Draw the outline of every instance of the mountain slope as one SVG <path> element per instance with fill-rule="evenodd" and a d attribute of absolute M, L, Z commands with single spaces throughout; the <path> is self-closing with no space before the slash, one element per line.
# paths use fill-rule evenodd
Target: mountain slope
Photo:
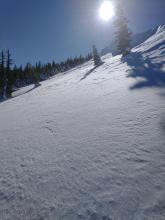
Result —
<path fill-rule="evenodd" d="M 15 98 L 0 104 L 0 215 L 3 220 L 11 219 L 24 220 L 123 220 L 165 220 L 165 111 L 165 81 L 165 52 L 164 48 L 165 34 L 165 27 L 161 27 L 154 35 L 141 45 L 133 49 L 132 53 L 126 60 L 122 61 L 120 56 L 113 57 L 109 54 L 103 57 L 104 64 L 93 70 L 93 61 L 89 62 L 63 74 L 58 75 L 50 80 L 43 82 L 41 86 L 35 89 L 31 87 L 25 87 L 14 94 Z"/>

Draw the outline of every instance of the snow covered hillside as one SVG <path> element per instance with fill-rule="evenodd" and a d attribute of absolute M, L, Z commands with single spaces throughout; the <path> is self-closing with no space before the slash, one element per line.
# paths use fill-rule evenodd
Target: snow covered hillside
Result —
<path fill-rule="evenodd" d="M 14 93 L 15 98 L 0 103 L 0 220 L 165 220 L 165 27 L 160 27 L 156 33 L 144 43 L 133 49 L 132 54 L 122 62 L 120 56 L 112 57 L 108 54 L 103 57 L 104 64 L 97 68 L 93 69 L 93 62 L 91 61 L 72 70 L 44 82 L 39 88 L 26 87 Z"/>

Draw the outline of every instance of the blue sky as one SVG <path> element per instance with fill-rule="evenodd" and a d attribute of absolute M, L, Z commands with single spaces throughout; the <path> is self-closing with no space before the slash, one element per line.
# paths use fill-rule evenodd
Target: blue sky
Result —
<path fill-rule="evenodd" d="M 0 0 L 0 25 L 1 29 L 0 40 L 0 49 L 10 49 L 17 64 L 24 64 L 28 62 L 34 63 L 36 61 L 48 62 L 54 60 L 58 62 L 68 57 L 87 53 L 90 51 L 92 44 L 96 44 L 99 49 L 101 49 L 109 43 L 113 37 L 113 22 L 106 23 L 100 20 L 98 14 L 98 10 L 99 6 L 103 0 Z M 134 32 L 139 32 L 156 26 L 157 25 L 165 23 L 165 0 L 122 0 L 126 15 L 129 21 L 129 25 Z"/>

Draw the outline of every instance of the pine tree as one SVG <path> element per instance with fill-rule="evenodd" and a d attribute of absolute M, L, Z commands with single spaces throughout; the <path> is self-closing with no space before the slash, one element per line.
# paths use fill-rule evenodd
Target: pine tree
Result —
<path fill-rule="evenodd" d="M 18 76 L 19 86 L 23 85 L 24 83 L 24 74 L 25 68 L 23 69 L 22 65 L 18 68 L 17 73 L 18 71 Z"/>
<path fill-rule="evenodd" d="M 37 62 L 35 68 L 32 67 L 33 78 L 35 86 L 36 87 L 40 85 L 39 80 L 40 82 L 40 77 L 41 63 L 39 62 L 38 64 Z"/>
<path fill-rule="evenodd" d="M 120 0 L 118 0 L 116 7 L 116 14 L 115 25 L 117 29 L 116 34 L 117 41 L 118 45 L 118 49 L 119 53 L 120 53 L 124 56 L 125 56 L 130 53 L 131 45 L 131 33 L 128 27 L 128 22 L 124 15 L 124 13 Z"/>
<path fill-rule="evenodd" d="M 7 85 L 6 90 L 6 95 L 7 97 L 11 97 L 12 91 L 12 87 L 15 79 L 14 78 L 14 74 L 13 76 L 11 68 L 12 62 L 11 55 L 9 50 L 8 49 L 6 53 L 7 53 L 6 68 Z"/>
<path fill-rule="evenodd" d="M 102 62 L 97 50 L 96 46 L 94 44 L 93 47 L 93 56 L 94 64 L 96 67 L 102 64 Z"/>
<path fill-rule="evenodd" d="M 12 73 L 15 80 L 15 82 L 14 82 L 16 87 L 18 87 L 19 83 L 19 70 L 15 64 L 12 72 Z"/>
<path fill-rule="evenodd" d="M 5 58 L 6 60 L 4 52 L 2 50 L 0 57 L 0 98 L 3 98 L 5 96 L 6 84 L 7 80 L 6 77 L 5 62 Z"/>

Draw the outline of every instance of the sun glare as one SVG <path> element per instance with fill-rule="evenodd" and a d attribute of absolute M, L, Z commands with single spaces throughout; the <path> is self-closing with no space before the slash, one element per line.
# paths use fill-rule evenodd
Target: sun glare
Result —
<path fill-rule="evenodd" d="M 107 0 L 103 2 L 100 7 L 99 11 L 99 15 L 102 20 L 107 21 L 108 21 L 114 16 L 115 12 L 113 3 Z"/>

